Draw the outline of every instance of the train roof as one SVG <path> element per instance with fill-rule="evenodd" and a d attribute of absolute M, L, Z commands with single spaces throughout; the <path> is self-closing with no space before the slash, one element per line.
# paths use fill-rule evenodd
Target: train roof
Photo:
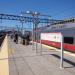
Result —
<path fill-rule="evenodd" d="M 60 20 L 60 21 L 52 23 L 52 24 L 41 27 L 40 26 L 37 30 L 47 29 L 46 28 L 47 26 L 47 28 L 53 25 L 58 25 L 70 23 L 74 23 L 75 22 L 75 18 L 70 18 L 68 19 Z M 34 30 L 35 30 L 35 29 L 34 28 Z"/>

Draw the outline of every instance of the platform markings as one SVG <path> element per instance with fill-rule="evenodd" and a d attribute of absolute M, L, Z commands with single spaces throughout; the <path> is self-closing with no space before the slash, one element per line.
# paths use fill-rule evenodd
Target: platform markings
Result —
<path fill-rule="evenodd" d="M 43 46 L 48 48 L 50 51 L 50 49 L 58 51 L 60 51 L 60 50 L 54 47 L 49 46 L 42 44 Z M 64 51 L 64 53 L 69 55 L 75 57 L 75 54 L 67 51 Z"/>

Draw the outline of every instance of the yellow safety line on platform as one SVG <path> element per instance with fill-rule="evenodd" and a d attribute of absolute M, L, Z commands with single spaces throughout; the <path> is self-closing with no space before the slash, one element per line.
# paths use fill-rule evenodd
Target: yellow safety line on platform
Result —
<path fill-rule="evenodd" d="M 43 46 L 49 48 L 47 49 L 52 49 L 57 51 L 61 51 L 56 48 L 51 46 L 50 46 L 42 44 Z M 69 55 L 75 57 L 75 54 L 67 51 L 64 51 L 64 53 Z"/>
<path fill-rule="evenodd" d="M 49 49 L 53 50 L 57 50 L 57 48 L 50 46 L 42 44 L 43 46 L 48 48 Z"/>
<path fill-rule="evenodd" d="M 8 45 L 9 49 L 8 52 L 9 56 L 13 54 L 14 54 L 15 50 L 12 48 L 10 47 L 12 46 Z"/>
<path fill-rule="evenodd" d="M 13 54 L 14 53 L 14 49 L 13 49 L 9 47 L 9 52 L 8 50 L 9 56 Z"/>

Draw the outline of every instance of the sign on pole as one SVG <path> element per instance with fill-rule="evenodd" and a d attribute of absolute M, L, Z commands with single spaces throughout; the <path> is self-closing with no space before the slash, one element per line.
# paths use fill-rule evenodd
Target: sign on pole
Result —
<path fill-rule="evenodd" d="M 60 47 L 61 48 L 60 51 L 60 55 L 61 53 L 60 58 L 60 67 L 63 68 L 63 35 L 59 32 L 55 33 L 41 33 L 41 38 L 40 36 L 41 39 L 39 40 L 49 41 L 56 42 L 61 44 Z M 42 47 L 41 49 L 41 54 L 42 52 Z M 40 43 L 41 43 L 41 42 L 40 41 Z"/>

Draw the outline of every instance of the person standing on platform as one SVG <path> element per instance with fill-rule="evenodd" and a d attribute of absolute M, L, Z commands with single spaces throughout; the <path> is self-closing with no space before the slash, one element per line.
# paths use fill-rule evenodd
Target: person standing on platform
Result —
<path fill-rule="evenodd" d="M 16 32 L 14 36 L 14 41 L 17 45 L 18 41 L 18 33 Z"/>

